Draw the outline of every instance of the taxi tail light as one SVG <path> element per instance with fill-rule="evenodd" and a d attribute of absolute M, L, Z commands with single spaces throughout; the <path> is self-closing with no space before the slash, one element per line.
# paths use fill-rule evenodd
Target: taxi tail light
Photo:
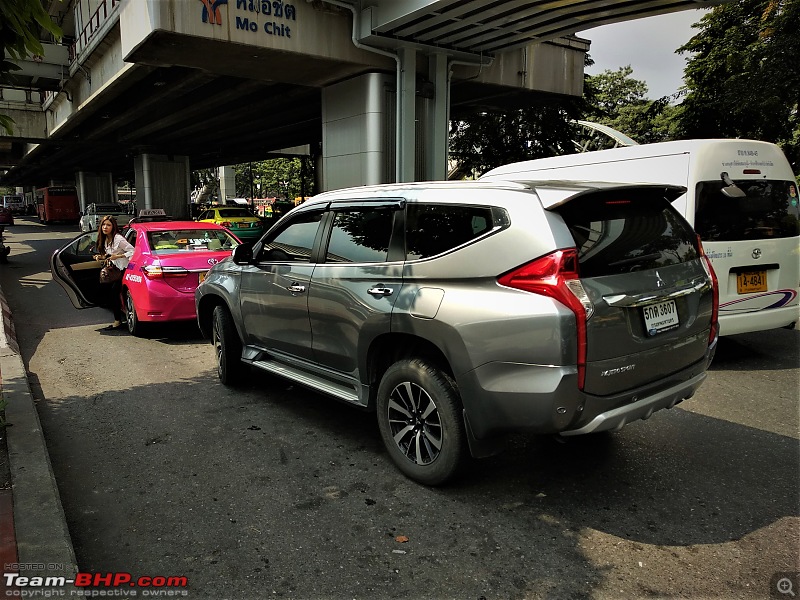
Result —
<path fill-rule="evenodd" d="M 230 228 L 232 227 L 232 223 L 229 221 L 224 221 L 220 223 L 221 226 L 229 229 Z"/>
<path fill-rule="evenodd" d="M 701 261 L 708 277 L 711 281 L 713 290 L 713 301 L 711 327 L 708 341 L 710 346 L 714 341 L 718 334 L 719 326 L 718 322 L 719 312 L 719 283 L 715 272 L 710 260 L 704 250 L 699 234 L 697 237 L 698 247 L 701 257 Z"/>
<path fill-rule="evenodd" d="M 586 369 L 587 343 L 587 322 L 593 313 L 593 306 L 579 278 L 577 249 L 567 249 L 556 251 L 534 260 L 498 277 L 498 283 L 504 286 L 552 298 L 560 302 L 572 311 L 575 316 L 577 332 L 577 365 L 579 390 L 584 388 Z"/>
<path fill-rule="evenodd" d="M 149 279 L 154 279 L 174 277 L 183 277 L 189 274 L 188 270 L 179 266 L 171 266 L 149 265 L 142 268 L 143 275 Z"/>

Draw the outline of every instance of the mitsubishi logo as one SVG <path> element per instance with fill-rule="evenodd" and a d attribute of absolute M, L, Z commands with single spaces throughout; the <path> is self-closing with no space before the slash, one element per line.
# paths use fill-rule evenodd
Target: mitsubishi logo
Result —
<path fill-rule="evenodd" d="M 761 255 L 761 249 L 759 248 L 755 248 L 752 252 L 752 258 L 755 259 L 759 259 Z"/>

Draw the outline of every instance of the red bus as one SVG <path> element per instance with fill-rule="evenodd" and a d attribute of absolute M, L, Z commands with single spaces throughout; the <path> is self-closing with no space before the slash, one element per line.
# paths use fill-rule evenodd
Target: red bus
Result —
<path fill-rule="evenodd" d="M 77 192 L 75 187 L 67 186 L 51 186 L 37 189 L 35 193 L 36 199 L 36 206 L 39 222 L 47 224 L 54 221 L 61 221 L 78 222 L 80 218 L 80 210 Z"/>

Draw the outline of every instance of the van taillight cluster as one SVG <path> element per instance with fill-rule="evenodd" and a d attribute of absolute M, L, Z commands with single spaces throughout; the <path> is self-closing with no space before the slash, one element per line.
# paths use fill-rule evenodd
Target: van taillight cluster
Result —
<path fill-rule="evenodd" d="M 587 321 L 593 314 L 594 308 L 579 278 L 577 249 L 567 249 L 555 251 L 523 265 L 499 277 L 498 283 L 504 286 L 552 298 L 562 303 L 575 314 L 577 333 L 577 352 L 578 384 L 580 389 L 584 389 L 587 348 Z"/>
<path fill-rule="evenodd" d="M 704 250 L 702 242 L 699 235 L 697 237 L 698 247 L 701 257 L 701 261 L 708 276 L 712 282 L 713 290 L 713 303 L 711 324 L 711 328 L 709 336 L 709 345 L 713 343 L 717 336 L 719 328 L 718 320 L 719 310 L 719 286 L 716 274 L 710 260 Z"/>

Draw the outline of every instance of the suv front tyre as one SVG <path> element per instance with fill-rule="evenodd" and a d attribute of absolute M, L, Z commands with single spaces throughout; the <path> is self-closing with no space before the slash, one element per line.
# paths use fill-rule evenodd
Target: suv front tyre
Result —
<path fill-rule="evenodd" d="M 218 306 L 214 308 L 212 320 L 212 343 L 214 347 L 217 366 L 218 376 L 221 382 L 226 385 L 235 385 L 241 382 L 245 370 L 241 359 L 242 347 L 232 317 L 226 307 Z"/>
<path fill-rule="evenodd" d="M 427 485 L 436 485 L 444 483 L 456 475 L 465 457 L 466 447 L 460 399 L 453 380 L 440 370 L 419 359 L 408 359 L 396 362 L 386 371 L 379 385 L 376 404 L 379 429 L 384 443 L 392 460 L 401 471 L 412 479 Z"/>

